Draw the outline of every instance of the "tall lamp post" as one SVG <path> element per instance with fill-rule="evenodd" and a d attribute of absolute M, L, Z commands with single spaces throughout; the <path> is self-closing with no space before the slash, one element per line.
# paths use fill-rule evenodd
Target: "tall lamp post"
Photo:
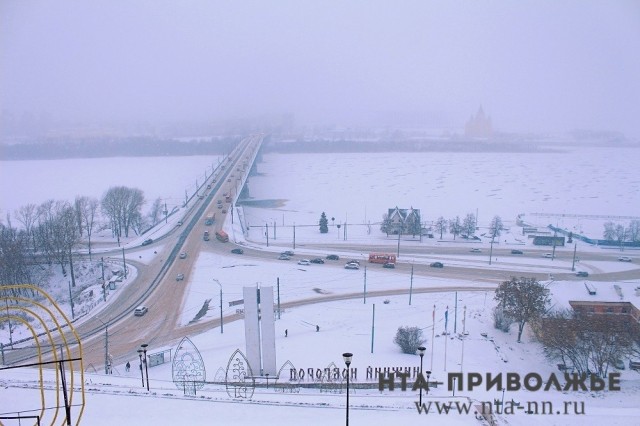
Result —
<path fill-rule="evenodd" d="M 148 344 L 145 343 L 141 345 L 144 356 L 144 363 L 145 369 L 146 383 L 147 391 L 149 391 L 149 382 L 148 369 L 147 354 L 147 350 Z"/>
<path fill-rule="evenodd" d="M 222 303 L 223 292 L 221 283 L 216 279 L 212 280 L 217 283 L 219 285 L 220 289 L 219 295 L 220 301 L 220 326 L 221 334 L 223 334 L 223 307 Z"/>
<path fill-rule="evenodd" d="M 429 390 L 429 380 L 431 372 L 432 371 L 428 370 L 426 371 L 427 375 L 427 388 L 426 393 L 428 396 Z"/>
<path fill-rule="evenodd" d="M 350 425 L 349 424 L 349 386 L 350 366 L 353 354 L 346 352 L 348 353 L 343 353 L 343 358 L 347 368 L 347 386 L 346 391 L 347 389 L 346 396 L 346 426 Z"/>
<path fill-rule="evenodd" d="M 420 373 L 422 376 L 423 366 L 423 359 L 426 348 L 424 346 L 420 346 L 419 348 L 418 346 L 418 353 L 420 357 Z M 419 402 L 420 406 L 422 406 L 422 386 L 420 387 Z"/>
<path fill-rule="evenodd" d="M 138 349 L 137 351 L 139 355 L 140 364 L 139 365 L 141 376 L 142 386 L 144 389 L 144 377 L 143 366 L 142 355 L 143 351 L 142 349 Z"/>

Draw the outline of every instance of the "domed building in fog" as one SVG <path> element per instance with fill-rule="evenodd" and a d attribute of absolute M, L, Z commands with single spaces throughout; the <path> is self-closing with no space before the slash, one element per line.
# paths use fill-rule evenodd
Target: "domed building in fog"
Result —
<path fill-rule="evenodd" d="M 474 117 L 473 114 L 465 125 L 465 136 L 475 138 L 488 138 L 492 136 L 493 132 L 492 128 L 491 117 L 485 114 L 481 105 Z"/>

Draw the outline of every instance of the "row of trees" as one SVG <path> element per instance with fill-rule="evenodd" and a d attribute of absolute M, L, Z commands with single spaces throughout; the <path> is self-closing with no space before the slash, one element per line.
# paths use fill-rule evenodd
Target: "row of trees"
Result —
<path fill-rule="evenodd" d="M 604 239 L 617 242 L 622 245 L 623 242 L 640 242 L 640 220 L 631 220 L 627 227 L 622 224 L 617 224 L 611 221 L 604 223 L 604 228 L 603 235 Z"/>
<path fill-rule="evenodd" d="M 97 230 L 110 229 L 119 244 L 121 235 L 128 237 L 132 231 L 139 235 L 144 227 L 159 220 L 163 205 L 159 199 L 154 203 L 151 214 L 147 219 L 143 219 L 141 210 L 145 202 L 143 192 L 137 188 L 113 187 L 106 191 L 101 200 L 84 196 L 77 196 L 73 203 L 57 200 L 48 200 L 39 205 L 28 204 L 19 208 L 15 213 L 15 219 L 23 226 L 19 229 L 13 226 L 11 216 L 7 215 L 7 225 L 0 224 L 0 285 L 39 281 L 35 275 L 37 269 L 31 266 L 38 263 L 56 264 L 60 266 L 63 274 L 67 275 L 67 267 L 70 271 L 72 283 L 75 287 L 72 252 L 86 238 L 91 254 L 91 237 Z"/>

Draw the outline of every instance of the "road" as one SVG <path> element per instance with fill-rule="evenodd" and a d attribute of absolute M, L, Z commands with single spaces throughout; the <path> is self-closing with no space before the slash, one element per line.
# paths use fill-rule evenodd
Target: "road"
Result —
<path fill-rule="evenodd" d="M 117 299 L 113 301 L 97 315 L 82 322 L 75 327 L 82 339 L 84 365 L 85 369 L 101 371 L 105 363 L 105 334 L 109 335 L 109 351 L 114 357 L 115 365 L 137 358 L 136 350 L 143 342 L 155 347 L 175 344 L 186 335 L 194 335 L 220 326 L 220 319 L 204 320 L 184 326 L 179 324 L 187 285 L 176 285 L 176 274 L 183 273 L 187 281 L 199 253 L 205 250 L 229 257 L 232 244 L 219 244 L 203 241 L 202 228 L 208 229 L 212 239 L 224 220 L 225 215 L 229 214 L 224 194 L 230 195 L 235 199 L 246 178 L 245 161 L 252 160 L 262 136 L 253 136 L 242 141 L 223 163 L 212 177 L 211 189 L 192 209 L 182 225 L 145 248 L 158 251 L 151 263 L 146 264 L 136 261 L 141 248 L 129 249 L 126 253 L 128 263 L 136 267 L 138 275 L 134 282 L 122 287 L 116 294 Z M 474 281 L 476 286 L 413 288 L 414 293 L 453 291 L 491 291 L 501 282 L 513 276 L 533 276 L 540 280 L 548 279 L 550 269 L 557 280 L 582 280 L 564 266 L 556 266 L 560 260 L 572 262 L 573 252 L 558 250 L 556 260 L 548 259 L 539 272 L 532 272 L 532 263 L 525 260 L 539 259 L 548 248 L 537 250 L 527 249 L 523 255 L 512 255 L 508 249 L 494 248 L 493 257 L 504 258 L 509 256 L 510 263 L 500 262 L 500 269 L 488 267 L 488 251 L 470 253 L 467 244 L 456 247 L 429 247 L 403 246 L 396 268 L 388 273 L 407 273 L 413 268 L 413 275 Z M 320 295 L 316 297 L 282 304 L 283 308 L 363 297 L 362 292 L 344 294 Z M 634 269 L 618 272 L 601 272 L 590 275 L 589 280 L 612 281 L 640 279 L 640 269 Z M 371 246 L 354 244 L 324 245 L 306 244 L 303 249 L 360 253 L 367 253 Z M 583 262 L 615 260 L 618 254 L 613 252 L 582 252 L 579 256 Z M 276 253 L 243 247 L 245 257 L 278 262 Z M 368 292 L 369 297 L 406 294 L 408 289 Z M 133 317 L 133 309 L 140 304 L 148 306 L 150 311 L 142 317 Z M 204 226 L 204 217 L 215 212 L 216 220 L 212 226 Z M 453 256 L 472 256 L 473 262 L 458 261 L 447 263 Z M 343 268 L 343 262 L 327 262 L 323 268 Z M 442 269 L 429 267 L 429 263 L 435 261 L 446 263 Z M 224 317 L 225 323 L 241 319 L 239 314 Z M 405 262 L 408 257 L 421 260 L 412 264 Z M 217 208 L 217 200 L 222 200 L 224 209 Z M 178 258 L 180 252 L 188 253 L 185 259 Z M 368 268 L 380 268 L 372 264 Z"/>

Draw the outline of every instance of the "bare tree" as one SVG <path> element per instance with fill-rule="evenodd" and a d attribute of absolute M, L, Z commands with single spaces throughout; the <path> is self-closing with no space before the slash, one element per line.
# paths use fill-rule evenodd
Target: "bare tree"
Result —
<path fill-rule="evenodd" d="M 545 312 L 549 301 L 548 290 L 534 278 L 521 277 L 521 278 L 512 277 L 509 281 L 503 281 L 496 290 L 494 299 L 498 301 L 506 315 L 519 325 L 517 342 L 521 342 L 521 337 L 526 323 L 539 317 Z"/>
<path fill-rule="evenodd" d="M 476 226 L 476 218 L 474 214 L 470 213 L 465 216 L 462 227 L 462 232 L 467 235 L 471 236 L 475 234 Z"/>
<path fill-rule="evenodd" d="M 462 230 L 462 226 L 459 215 L 458 217 L 457 215 L 454 219 L 449 220 L 449 231 L 454 237 L 454 241 L 456 238 L 456 236 L 461 234 Z"/>
<path fill-rule="evenodd" d="M 121 235 L 128 237 L 130 228 L 139 233 L 142 222 L 141 208 L 145 202 L 143 194 L 141 190 L 121 186 L 109 188 L 102 199 L 101 204 L 103 214 L 109 219 L 111 229 L 119 244 Z"/>
<path fill-rule="evenodd" d="M 440 234 L 440 239 L 444 238 L 443 237 L 443 233 L 447 230 L 447 221 L 444 217 L 440 216 L 435 223 L 435 228 Z"/>
<path fill-rule="evenodd" d="M 162 213 L 164 209 L 162 200 L 159 196 L 158 198 L 154 200 L 149 213 L 149 219 L 152 226 L 156 224 L 162 220 Z"/>
<path fill-rule="evenodd" d="M 501 235 L 501 231 L 504 230 L 504 226 L 500 216 L 495 215 L 492 220 L 489 229 L 490 234 L 492 237 L 492 239 L 500 236 Z"/>
<path fill-rule="evenodd" d="M 80 212 L 81 224 L 87 236 L 88 242 L 88 247 L 90 259 L 92 252 L 91 239 L 94 228 L 96 225 L 98 206 L 99 208 L 99 201 L 94 198 L 87 198 L 85 203 L 83 204 Z"/>
<path fill-rule="evenodd" d="M 34 204 L 31 203 L 26 205 L 19 208 L 16 215 L 17 219 L 23 226 L 26 233 L 29 238 L 30 236 L 33 246 L 34 251 L 35 249 L 35 239 L 33 231 L 38 219 L 38 207 Z"/>
<path fill-rule="evenodd" d="M 581 313 L 570 310 L 563 310 L 550 313 L 533 327 L 537 337 L 544 346 L 546 356 L 550 359 L 560 359 L 564 365 L 570 364 L 580 374 L 594 373 L 601 377 L 606 377 L 610 366 L 633 354 L 636 348 L 634 341 L 639 337 L 634 335 L 623 317 L 616 315 Z"/>
<path fill-rule="evenodd" d="M 628 231 L 628 236 L 629 240 L 633 242 L 636 242 L 640 241 L 640 220 L 631 220 L 629 224 Z"/>
<path fill-rule="evenodd" d="M 606 240 L 614 240 L 616 235 L 616 224 L 610 221 L 605 223 L 604 224 L 603 238 Z"/>
<path fill-rule="evenodd" d="M 619 224 L 615 226 L 615 238 L 619 245 L 621 249 L 622 249 L 627 238 L 628 233 L 628 229 L 623 226 L 625 225 Z"/>

